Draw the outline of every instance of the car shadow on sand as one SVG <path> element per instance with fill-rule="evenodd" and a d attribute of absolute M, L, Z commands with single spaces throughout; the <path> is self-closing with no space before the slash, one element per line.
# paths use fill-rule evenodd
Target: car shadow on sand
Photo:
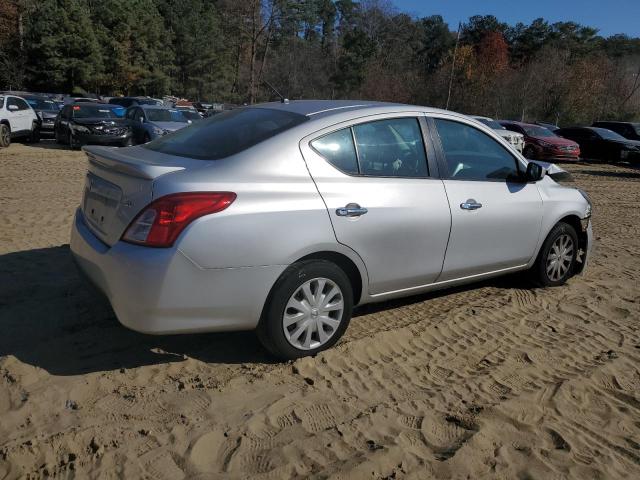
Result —
<path fill-rule="evenodd" d="M 55 141 L 55 139 L 47 137 L 43 137 L 39 142 L 35 143 L 24 143 L 24 145 L 29 147 L 42 149 L 53 150 L 70 150 L 69 146 L 65 144 L 60 144 Z"/>
<path fill-rule="evenodd" d="M 183 361 L 187 357 L 214 363 L 276 362 L 262 348 L 253 332 L 158 336 L 140 334 L 123 327 L 117 320 L 106 299 L 83 279 L 74 264 L 68 245 L 6 254 L 0 257 L 0 356 L 13 355 L 21 361 L 41 368 L 55 375 L 70 375 L 171 362 Z"/>
<path fill-rule="evenodd" d="M 0 357 L 12 355 L 23 362 L 41 368 L 54 375 L 74 375 L 182 361 L 188 357 L 209 363 L 277 363 L 260 345 L 254 332 L 218 333 L 156 336 L 137 333 L 122 326 L 117 320 L 107 300 L 80 275 L 72 259 L 68 245 L 57 247 L 10 253 L 0 256 Z M 518 278 L 507 278 L 360 307 L 354 313 L 354 317 L 415 303 L 488 284 L 505 288 L 523 288 Z"/>

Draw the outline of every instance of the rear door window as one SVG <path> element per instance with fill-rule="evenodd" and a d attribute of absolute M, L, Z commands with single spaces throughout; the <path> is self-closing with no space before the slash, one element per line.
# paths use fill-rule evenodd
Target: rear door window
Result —
<path fill-rule="evenodd" d="M 145 148 L 167 154 L 198 159 L 215 160 L 225 158 L 240 152 L 298 125 L 308 120 L 307 116 L 279 110 L 263 108 L 241 108 L 222 113 L 191 125 L 166 136 L 162 137 L 142 146 Z"/>
<path fill-rule="evenodd" d="M 311 146 L 330 163 L 335 167 L 345 173 L 357 175 L 359 173 L 358 166 L 358 162 L 354 145 L 352 132 L 350 128 L 346 128 L 319 138 L 311 142 Z"/>
<path fill-rule="evenodd" d="M 412 177 L 423 178 L 429 176 L 425 147 L 419 122 L 416 118 L 408 117 L 374 121 L 356 125 L 337 131 L 314 140 L 310 143 L 311 147 L 335 167 L 345 173 L 352 175 L 387 177 Z"/>
<path fill-rule="evenodd" d="M 353 129 L 358 156 L 360 171 L 361 175 L 391 177 L 428 177 L 426 154 L 418 119 L 413 118 L 398 118 L 355 125 Z"/>

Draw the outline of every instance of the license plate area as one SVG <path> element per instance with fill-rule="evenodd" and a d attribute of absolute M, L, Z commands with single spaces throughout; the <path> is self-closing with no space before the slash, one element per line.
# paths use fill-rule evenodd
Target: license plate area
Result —
<path fill-rule="evenodd" d="M 104 234 L 108 231 L 110 223 L 115 215 L 122 196 L 122 191 L 118 186 L 90 173 L 87 176 L 85 184 L 85 195 L 83 212 L 91 227 Z"/>

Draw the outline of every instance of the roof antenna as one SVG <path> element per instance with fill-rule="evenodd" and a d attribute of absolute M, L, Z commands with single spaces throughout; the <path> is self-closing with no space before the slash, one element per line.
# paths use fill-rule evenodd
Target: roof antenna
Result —
<path fill-rule="evenodd" d="M 265 85 L 275 93 L 280 99 L 281 103 L 285 104 L 289 104 L 289 99 L 285 97 L 271 84 L 266 80 L 262 80 L 263 84 Z"/>

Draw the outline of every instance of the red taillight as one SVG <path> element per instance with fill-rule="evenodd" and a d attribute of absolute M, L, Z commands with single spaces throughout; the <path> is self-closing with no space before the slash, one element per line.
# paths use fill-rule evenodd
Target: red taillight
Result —
<path fill-rule="evenodd" d="M 236 198 L 236 194 L 232 192 L 189 192 L 167 195 L 154 201 L 141 211 L 131 223 L 123 235 L 122 240 L 131 243 L 155 247 L 170 247 L 187 225 L 197 218 L 225 210 Z"/>

